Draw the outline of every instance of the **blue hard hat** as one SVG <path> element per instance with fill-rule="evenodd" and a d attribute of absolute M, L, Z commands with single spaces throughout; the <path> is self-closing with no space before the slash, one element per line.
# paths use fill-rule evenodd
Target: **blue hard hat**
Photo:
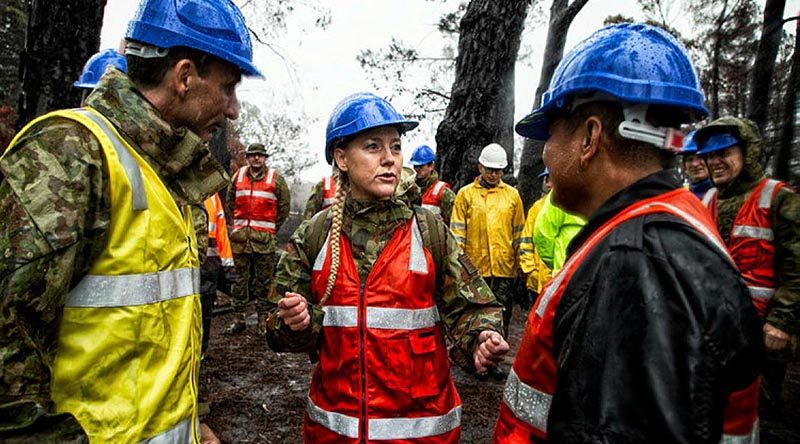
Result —
<path fill-rule="evenodd" d="M 371 93 L 357 93 L 347 97 L 337 104 L 331 114 L 327 125 L 325 154 L 327 162 L 332 165 L 333 159 L 332 155 L 333 147 L 333 142 L 337 139 L 354 135 L 365 130 L 377 127 L 390 125 L 397 126 L 401 134 L 417 127 L 419 122 L 407 119 L 395 110 L 389 102 Z"/>
<path fill-rule="evenodd" d="M 100 78 L 105 72 L 106 66 L 111 65 L 123 72 L 127 72 L 127 66 L 125 57 L 119 53 L 114 49 L 109 48 L 98 52 L 88 59 L 78 80 L 72 84 L 74 87 L 81 88 L 94 89 Z"/>
<path fill-rule="evenodd" d="M 715 151 L 721 150 L 736 145 L 741 145 L 739 139 L 733 134 L 729 132 L 718 132 L 710 135 L 697 142 L 698 148 L 697 154 L 706 154 Z"/>
<path fill-rule="evenodd" d="M 434 151 L 427 145 L 421 145 L 415 149 L 413 153 L 409 162 L 413 166 L 419 166 L 426 165 L 436 160 L 436 155 Z"/>
<path fill-rule="evenodd" d="M 545 168 L 542 173 L 541 173 L 536 177 L 541 178 L 542 178 L 546 176 L 549 176 L 550 173 L 548 168 L 546 166 Z"/>
<path fill-rule="evenodd" d="M 192 48 L 213 55 L 238 67 L 244 75 L 262 77 L 261 71 L 252 63 L 252 46 L 247 26 L 239 9 L 229 0 L 143 0 L 136 14 L 128 25 L 126 39 L 132 40 L 163 48 L 182 46 Z"/>
<path fill-rule="evenodd" d="M 683 148 L 680 154 L 688 155 L 693 154 L 697 154 L 698 148 L 697 144 L 695 140 L 695 135 L 696 131 L 691 131 L 684 139 L 683 144 Z"/>
<path fill-rule="evenodd" d="M 547 140 L 549 136 L 550 115 L 559 110 L 568 110 L 569 100 L 573 96 L 600 92 L 613 97 L 624 103 L 649 104 L 671 106 L 706 116 L 708 112 L 704 105 L 704 97 L 694 68 L 685 49 L 673 36 L 659 28 L 644 24 L 617 24 L 599 30 L 571 50 L 560 62 L 553 76 L 548 90 L 543 95 L 541 105 L 516 124 L 516 132 L 525 137 L 537 140 Z"/>

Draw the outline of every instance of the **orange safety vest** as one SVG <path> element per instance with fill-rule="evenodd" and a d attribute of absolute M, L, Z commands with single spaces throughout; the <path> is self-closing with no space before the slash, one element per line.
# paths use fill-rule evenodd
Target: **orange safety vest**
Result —
<path fill-rule="evenodd" d="M 441 214 L 441 201 L 444 188 L 450 188 L 449 184 L 441 180 L 437 180 L 432 184 L 428 188 L 422 197 L 422 207 L 423 207 L 437 214 Z"/>
<path fill-rule="evenodd" d="M 774 263 L 775 254 L 774 235 L 772 227 L 772 202 L 781 188 L 788 187 L 785 183 L 772 179 L 764 178 L 755 188 L 742 205 L 733 223 L 730 239 L 729 250 L 749 289 L 752 301 L 760 318 L 765 318 L 769 300 L 775 292 L 778 283 Z M 717 217 L 717 188 L 712 188 L 703 196 L 703 203 L 710 209 L 715 222 Z"/>
<path fill-rule="evenodd" d="M 623 222 L 649 214 L 658 213 L 672 214 L 686 221 L 727 256 L 727 251 L 709 215 L 691 192 L 681 188 L 661 195 L 632 204 L 607 222 L 590 236 L 577 252 L 572 255 L 563 267 L 543 289 L 528 317 L 524 334 L 507 381 L 493 438 L 493 443 L 528 443 L 532 441 L 545 441 L 547 437 L 546 428 L 550 406 L 557 382 L 557 361 L 553 351 L 554 329 L 553 324 L 558 305 L 571 278 L 583 260 L 603 238 Z M 758 400 L 746 396 L 739 398 L 737 408 L 726 408 L 726 415 L 730 411 L 739 414 L 735 419 L 726 417 L 723 431 L 727 434 L 729 421 L 738 425 L 746 423 L 741 417 L 755 415 Z M 757 433 L 756 424 L 754 420 L 749 423 L 750 432 Z M 728 405 L 734 401 L 731 395 Z"/>
<path fill-rule="evenodd" d="M 335 202 L 336 190 L 336 182 L 335 177 L 329 176 L 323 179 L 323 184 L 322 189 L 323 193 L 322 200 L 322 205 L 320 210 L 330 207 Z"/>
<path fill-rule="evenodd" d="M 224 266 L 232 266 L 234 265 L 232 252 L 228 235 L 224 210 L 220 199 L 218 193 L 216 193 L 204 201 L 209 220 L 208 225 L 208 234 L 209 242 L 207 252 L 207 257 L 220 257 L 221 264 Z"/>
<path fill-rule="evenodd" d="M 247 174 L 248 166 L 244 166 L 238 170 L 234 179 L 236 186 L 233 226 L 233 232 L 249 226 L 254 230 L 267 232 L 276 234 L 277 209 L 277 198 L 275 194 L 275 178 L 276 170 L 268 168 L 262 180 L 252 181 Z"/>
<path fill-rule="evenodd" d="M 318 364 L 313 373 L 305 416 L 304 441 L 310 443 L 349 443 L 388 440 L 426 444 L 457 443 L 460 436 L 461 402 L 450 376 L 450 363 L 437 305 L 434 299 L 436 268 L 430 252 L 425 246 L 415 217 L 398 228 L 379 256 L 365 282 L 360 282 L 349 241 L 343 233 L 340 238 L 340 266 L 331 296 L 322 308 L 325 312 Z M 311 300 L 316 303 L 324 293 L 331 266 L 329 236 L 316 258 L 311 275 Z"/>

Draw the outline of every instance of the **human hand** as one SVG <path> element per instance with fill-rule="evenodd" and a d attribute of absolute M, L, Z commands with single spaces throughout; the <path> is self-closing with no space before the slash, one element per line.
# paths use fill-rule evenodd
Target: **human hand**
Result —
<path fill-rule="evenodd" d="M 787 345 L 789 338 L 788 334 L 767 322 L 763 328 L 765 345 L 768 350 L 773 351 L 781 350 Z"/>
<path fill-rule="evenodd" d="M 279 310 L 278 315 L 291 331 L 301 331 L 307 329 L 312 321 L 309 313 L 307 300 L 301 294 L 290 292 L 286 292 L 284 297 L 278 303 Z"/>
<path fill-rule="evenodd" d="M 209 426 L 205 423 L 201 423 L 200 426 L 201 440 L 201 444 L 221 444 L 221 442 Z"/>
<path fill-rule="evenodd" d="M 498 363 L 502 361 L 504 356 L 510 349 L 508 344 L 498 332 L 486 330 L 479 334 L 476 348 L 473 354 L 475 368 L 479 374 L 487 371 L 489 367 L 496 367 Z"/>

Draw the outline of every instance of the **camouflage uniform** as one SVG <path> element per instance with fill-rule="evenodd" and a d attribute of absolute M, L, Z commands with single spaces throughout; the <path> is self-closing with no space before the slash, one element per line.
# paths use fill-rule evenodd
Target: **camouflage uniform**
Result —
<path fill-rule="evenodd" d="M 104 245 L 111 215 L 107 168 L 101 146 L 92 133 L 77 122 L 61 118 L 52 118 L 39 123 L 14 145 L 0 162 L 0 213 L 5 216 L 0 232 L 0 250 L 3 256 L 0 266 L 0 293 L 3 299 L 0 314 L 0 394 L 0 441 L 17 431 L 35 428 L 39 442 L 81 442 L 75 435 L 77 423 L 70 415 L 58 415 L 51 419 L 43 415 L 53 410 L 50 394 L 51 367 L 56 351 L 58 329 L 67 293 L 87 272 Z M 225 186 L 229 180 L 224 170 L 209 153 L 198 136 L 183 128 L 173 129 L 124 74 L 111 69 L 87 100 L 87 104 L 108 118 L 132 146 L 160 176 L 178 205 L 202 201 L 215 191 Z"/>
<path fill-rule="evenodd" d="M 502 332 L 502 306 L 495 299 L 490 290 L 477 271 L 438 218 L 431 217 L 445 242 L 442 254 L 444 269 L 437 272 L 437 288 L 435 296 L 446 332 L 453 345 L 451 355 L 455 363 L 467 369 L 474 369 L 472 355 L 479 332 L 486 329 Z M 277 303 L 288 290 L 311 298 L 311 270 L 318 251 L 313 251 L 308 241 L 315 218 L 302 223 L 289 241 L 278 265 L 274 290 L 270 294 L 270 313 L 267 325 L 267 337 L 271 347 L 277 350 L 315 354 L 324 314 L 320 307 L 309 304 L 312 317 L 312 327 L 304 332 L 291 332 L 277 316 Z M 419 201 L 420 194 L 412 179 L 405 182 L 406 189 L 400 191 L 400 195 L 390 200 L 376 201 L 359 201 L 348 199 L 345 206 L 343 222 L 343 232 L 351 242 L 353 257 L 361 282 L 365 281 L 379 255 L 398 227 L 406 223 L 414 214 L 409 202 Z M 331 217 L 331 212 L 327 210 L 316 217 Z"/>
<path fill-rule="evenodd" d="M 323 202 L 323 181 L 319 181 L 313 186 L 311 194 L 308 199 L 306 205 L 304 212 L 303 219 L 307 220 L 314 216 L 318 212 L 322 210 Z"/>
<path fill-rule="evenodd" d="M 275 235 L 267 232 L 254 230 L 248 226 L 239 230 L 232 231 L 230 235 L 231 248 L 234 255 L 235 279 L 232 287 L 233 305 L 236 311 L 242 312 L 248 301 L 255 300 L 257 313 L 265 313 L 267 297 L 275 269 L 277 245 Z M 280 173 L 275 172 L 275 193 L 278 204 L 276 226 L 276 232 L 286 220 L 290 211 L 290 192 L 285 180 Z M 236 196 L 236 188 L 235 183 L 231 183 L 228 188 L 225 202 L 227 206 L 225 210 L 229 225 L 232 226 Z M 248 168 L 247 173 L 250 179 L 254 181 L 262 179 L 268 170 L 266 166 L 257 174 L 253 174 L 252 168 Z"/>
<path fill-rule="evenodd" d="M 441 207 L 441 215 L 445 223 L 449 225 L 455 199 L 456 196 L 452 189 L 445 187 L 442 191 L 440 209 Z M 429 187 L 433 185 L 439 178 L 437 172 L 433 171 L 429 177 L 423 181 L 418 180 L 416 184 L 421 190 L 421 194 L 423 195 L 427 192 Z"/>
<path fill-rule="evenodd" d="M 772 212 L 775 252 L 775 271 L 780 283 L 768 304 L 766 321 L 790 335 L 790 341 L 785 349 L 775 352 L 770 352 L 770 363 L 765 367 L 762 388 L 766 404 L 773 402 L 779 403 L 781 388 L 786 366 L 783 362 L 800 357 L 800 351 L 797 346 L 800 333 L 800 196 L 783 187 L 778 193 L 772 204 Z M 765 175 L 759 161 L 762 152 L 761 141 L 757 128 L 749 121 L 730 117 L 716 120 L 709 125 L 736 125 L 745 145 L 742 146 L 744 161 L 741 173 L 725 189 L 720 189 L 717 201 L 717 222 L 719 230 L 726 244 L 730 244 L 730 237 L 734 220 L 745 201 Z"/>

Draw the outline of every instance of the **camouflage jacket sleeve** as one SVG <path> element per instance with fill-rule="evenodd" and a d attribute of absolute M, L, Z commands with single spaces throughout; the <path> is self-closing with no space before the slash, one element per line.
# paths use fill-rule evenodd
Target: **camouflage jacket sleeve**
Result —
<path fill-rule="evenodd" d="M 34 128 L 10 150 L 0 162 L 0 211 L 4 216 L 4 222 L 0 228 L 0 249 L 3 255 L 0 264 L 0 294 L 2 298 L 0 317 L 0 405 L 4 422 L 0 432 L 0 438 L 27 424 L 32 417 L 18 409 L 52 411 L 49 391 L 52 365 L 56 351 L 57 331 L 68 291 L 85 274 L 102 247 L 110 219 L 110 205 L 101 148 L 88 130 L 66 119 L 50 119 Z"/>
<path fill-rule="evenodd" d="M 455 200 L 456 194 L 449 188 L 444 188 L 442 193 L 441 204 L 440 202 L 441 215 L 445 223 L 449 226 Z"/>
<path fill-rule="evenodd" d="M 278 231 L 288 217 L 290 212 L 291 204 L 291 197 L 289 189 L 285 179 L 280 173 L 277 173 L 275 181 L 276 195 L 278 201 L 277 220 L 276 219 Z"/>
<path fill-rule="evenodd" d="M 203 264 L 205 261 L 207 253 L 209 240 L 209 216 L 203 203 L 191 205 L 192 216 L 198 251 L 199 264 Z"/>
<path fill-rule="evenodd" d="M 776 198 L 774 204 L 775 210 L 773 220 L 776 250 L 775 260 L 779 281 L 779 285 L 768 306 L 767 320 L 778 328 L 791 334 L 796 334 L 800 329 L 800 195 L 787 191 L 781 191 Z"/>
<path fill-rule="evenodd" d="M 446 246 L 442 284 L 437 293 L 437 302 L 443 323 L 452 342 L 451 355 L 453 362 L 468 370 L 474 369 L 473 354 L 478 334 L 484 330 L 493 330 L 503 334 L 502 313 L 503 307 L 496 299 L 476 268 L 467 255 L 463 253 L 457 242 L 443 224 L 437 227 L 446 240 Z"/>
<path fill-rule="evenodd" d="M 235 205 L 236 191 L 236 181 L 238 170 L 232 174 L 231 184 L 230 182 L 227 189 L 225 193 L 224 208 L 227 223 L 228 227 L 232 229 L 233 225 L 234 209 Z"/>
<path fill-rule="evenodd" d="M 316 353 L 318 346 L 318 338 L 322 327 L 323 311 L 311 304 L 311 273 L 312 265 L 308 255 L 307 237 L 310 231 L 311 223 L 314 219 L 305 221 L 300 225 L 287 243 L 286 250 L 282 254 L 278 264 L 273 287 L 270 292 L 267 309 L 268 315 L 266 337 L 270 348 L 277 352 L 297 352 Z M 302 332 L 290 331 L 279 317 L 277 303 L 288 292 L 293 292 L 301 294 L 309 301 L 309 309 L 311 314 L 312 324 L 310 328 Z"/>
<path fill-rule="evenodd" d="M 313 186 L 312 192 L 307 201 L 305 208 L 303 219 L 308 220 L 321 210 L 323 202 L 323 185 L 322 180 Z"/>

